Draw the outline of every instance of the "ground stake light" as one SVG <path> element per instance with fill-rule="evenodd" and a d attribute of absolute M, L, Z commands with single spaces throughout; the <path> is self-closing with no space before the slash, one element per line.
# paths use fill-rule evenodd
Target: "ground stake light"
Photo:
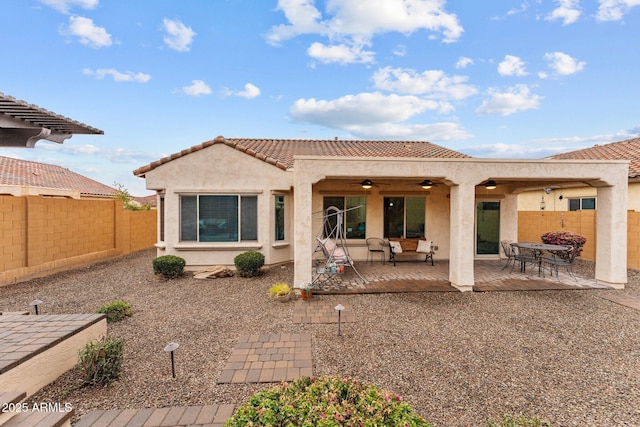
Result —
<path fill-rule="evenodd" d="M 37 315 L 39 314 L 38 307 L 43 302 L 40 300 L 36 299 L 30 303 L 30 306 L 34 307 L 35 311 L 36 316 Z"/>
<path fill-rule="evenodd" d="M 338 336 L 341 336 L 341 311 L 345 309 L 345 307 L 340 304 L 338 304 L 338 305 L 334 307 L 338 312 Z"/>
<path fill-rule="evenodd" d="M 164 350 L 165 352 L 169 352 L 171 356 L 171 360 L 172 376 L 174 378 L 176 377 L 175 370 L 174 355 L 174 351 L 179 347 L 179 343 L 174 343 L 172 342 L 165 346 Z"/>

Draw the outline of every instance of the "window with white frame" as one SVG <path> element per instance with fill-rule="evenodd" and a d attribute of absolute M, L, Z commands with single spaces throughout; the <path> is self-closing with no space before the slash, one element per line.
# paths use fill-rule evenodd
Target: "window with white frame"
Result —
<path fill-rule="evenodd" d="M 588 210 L 596 210 L 596 197 L 582 197 L 580 198 L 568 198 L 568 207 L 569 211 Z"/>
<path fill-rule="evenodd" d="M 329 207 L 333 206 L 341 210 L 346 210 L 343 220 L 344 232 L 345 239 L 365 239 L 366 235 L 366 197 L 362 196 L 325 196 L 323 199 L 323 211 Z M 327 220 L 326 226 L 332 230 L 336 226 L 337 218 L 333 216 Z M 324 230 L 326 236 L 331 230 Z"/>
<path fill-rule="evenodd" d="M 182 195 L 180 199 L 180 241 L 217 242 L 257 241 L 257 195 Z"/>
<path fill-rule="evenodd" d="M 425 236 L 425 197 L 384 197 L 384 238 L 420 238 Z"/>

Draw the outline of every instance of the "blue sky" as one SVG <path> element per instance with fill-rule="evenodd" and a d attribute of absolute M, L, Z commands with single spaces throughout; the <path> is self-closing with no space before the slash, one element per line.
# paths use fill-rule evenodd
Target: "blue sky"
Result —
<path fill-rule="evenodd" d="M 462 0 L 130 0 L 3 0 L 0 7 L 3 65 L 0 69 L 0 92 L 105 131 L 101 136 L 76 135 L 61 145 L 39 141 L 33 149 L 0 149 L 0 155 L 57 164 L 108 185 L 123 184 L 133 195 L 147 195 L 143 180 L 133 176 L 132 171 L 164 156 L 219 136 L 312 139 L 390 139 L 425 140 L 478 157 L 503 158 L 540 158 L 560 152 L 636 137 L 640 134 L 640 44 L 640 0 L 550 0 L 473 2 Z"/>

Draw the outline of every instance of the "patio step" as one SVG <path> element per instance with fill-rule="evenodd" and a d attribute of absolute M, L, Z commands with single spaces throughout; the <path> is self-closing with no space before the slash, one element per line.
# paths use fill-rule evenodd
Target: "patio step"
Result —
<path fill-rule="evenodd" d="M 71 418 L 73 414 L 73 408 L 69 412 L 63 411 L 50 411 L 30 410 L 26 412 L 22 412 L 18 413 L 1 426 L 4 427 L 71 427 Z"/>
<path fill-rule="evenodd" d="M 20 403 L 27 396 L 26 392 L 20 392 L 8 391 L 10 392 L 0 391 L 0 426 L 1 426 L 18 413 L 16 409 L 16 405 Z"/>

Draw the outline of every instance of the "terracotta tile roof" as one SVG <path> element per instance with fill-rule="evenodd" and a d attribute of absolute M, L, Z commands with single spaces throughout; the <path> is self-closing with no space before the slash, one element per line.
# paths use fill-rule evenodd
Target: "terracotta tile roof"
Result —
<path fill-rule="evenodd" d="M 389 141 L 367 140 L 314 140 L 226 138 L 219 136 L 214 139 L 181 151 L 137 169 L 133 171 L 134 175 L 141 176 L 163 164 L 216 144 L 224 144 L 285 170 L 293 167 L 293 157 L 300 155 L 363 157 L 396 157 L 419 158 L 471 158 L 467 155 L 426 141 Z"/>
<path fill-rule="evenodd" d="M 628 140 L 601 145 L 596 145 L 592 147 L 556 155 L 552 156 L 553 159 L 572 159 L 611 160 L 629 160 L 629 178 L 635 178 L 640 177 L 640 137 Z"/>
<path fill-rule="evenodd" d="M 35 162 L 0 156 L 0 185 L 5 185 L 50 188 L 72 190 L 79 191 L 81 195 L 102 196 L 112 196 L 115 189 L 59 166 Z"/>

